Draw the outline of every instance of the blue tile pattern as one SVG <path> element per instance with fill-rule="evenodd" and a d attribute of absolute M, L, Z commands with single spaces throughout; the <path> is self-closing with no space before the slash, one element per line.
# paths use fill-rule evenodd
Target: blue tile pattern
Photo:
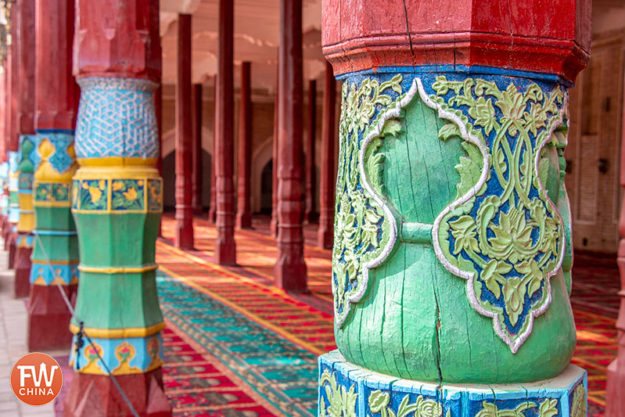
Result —
<path fill-rule="evenodd" d="M 76 133 L 76 153 L 78 158 L 124 157 L 156 158 L 158 154 L 158 132 L 154 109 L 153 94 L 156 84 L 148 80 L 123 78 L 90 77 L 81 79 L 78 82 L 81 87 L 81 94 Z"/>
<path fill-rule="evenodd" d="M 473 417 L 500 416 L 533 417 L 585 417 L 587 406 L 586 398 L 587 386 L 586 371 L 572 364 L 557 377 L 549 380 L 525 384 L 503 385 L 468 385 L 440 384 L 405 380 L 373 372 L 347 362 L 337 350 L 319 357 L 319 417 L 339 415 L 348 417 L 413 416 L 444 417 Z"/>

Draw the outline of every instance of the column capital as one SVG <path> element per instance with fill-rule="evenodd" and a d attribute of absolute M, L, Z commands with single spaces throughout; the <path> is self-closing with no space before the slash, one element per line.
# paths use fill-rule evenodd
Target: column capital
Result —
<path fill-rule="evenodd" d="M 496 0 L 446 0 L 425 2 L 413 0 L 325 0 L 324 10 L 337 10 L 337 13 L 324 13 L 322 36 L 323 52 L 332 64 L 336 75 L 382 67 L 449 65 L 455 70 L 464 67 L 485 66 L 532 72 L 555 74 L 572 82 L 589 60 L 591 24 L 591 2 L 587 0 L 553 0 L 547 8 L 542 0 L 527 0 L 516 5 Z"/>

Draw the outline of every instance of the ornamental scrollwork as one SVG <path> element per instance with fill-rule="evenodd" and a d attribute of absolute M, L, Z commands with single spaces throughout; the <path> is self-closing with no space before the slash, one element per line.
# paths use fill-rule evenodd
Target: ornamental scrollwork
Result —
<path fill-rule="evenodd" d="M 439 215 L 434 224 L 433 241 L 437 256 L 449 271 L 468 280 L 467 294 L 472 305 L 479 313 L 493 318 L 495 331 L 515 353 L 531 332 L 534 318 L 546 310 L 551 300 L 550 279 L 561 267 L 565 243 L 564 224 L 555 204 L 550 200 L 541 180 L 545 173 L 544 148 L 551 141 L 555 129 L 562 125 L 566 96 L 560 86 L 544 90 L 534 82 L 521 89 L 511 83 L 503 90 L 496 83 L 482 79 L 467 78 L 461 81 L 448 80 L 445 76 L 438 76 L 432 87 L 435 93 L 429 96 L 430 103 L 439 110 L 439 115 L 452 122 L 440 129 L 439 136 L 442 141 L 455 136 L 464 138 L 463 148 L 468 152 L 457 167 L 461 178 L 458 188 L 458 198 Z"/>
<path fill-rule="evenodd" d="M 442 417 L 443 413 L 443 407 L 441 403 L 430 399 L 424 399 L 423 395 L 418 396 L 416 402 L 410 404 L 410 395 L 405 395 L 400 403 L 396 412 L 391 409 L 390 404 L 391 399 L 389 394 L 379 390 L 370 393 L 368 400 L 369 409 L 374 414 L 378 414 L 382 417 Z M 451 417 L 451 411 L 447 410 L 446 417 Z"/>
<path fill-rule="evenodd" d="M 553 417 L 558 415 L 558 407 L 557 409 L 558 399 L 546 399 L 538 405 L 535 402 L 529 401 L 521 403 L 514 409 L 506 409 L 500 410 L 495 404 L 484 401 L 482 410 L 477 413 L 474 417 L 526 417 L 525 411 L 538 407 L 537 413 L 531 415 L 535 415 L 538 417 Z"/>
<path fill-rule="evenodd" d="M 320 396 L 319 409 L 319 417 L 356 417 L 356 403 L 358 395 L 355 391 L 355 385 L 353 385 L 347 390 L 344 386 L 339 386 L 336 380 L 336 375 L 326 369 L 321 376 L 319 383 L 325 393 L 325 397 L 328 401 L 327 405 L 323 395 Z"/>
<path fill-rule="evenodd" d="M 352 303 L 358 302 L 363 296 L 367 287 L 369 269 L 380 263 L 388 254 L 394 243 L 396 226 L 395 221 L 388 208 L 381 201 L 379 195 L 382 185 L 380 172 L 384 155 L 370 151 L 378 148 L 380 136 L 398 134 L 399 124 L 390 120 L 390 109 L 394 109 L 402 93 L 402 75 L 397 75 L 388 81 L 380 82 L 373 78 L 365 78 L 359 85 L 347 83 L 343 84 L 341 118 L 339 130 L 340 150 L 336 195 L 336 210 L 334 236 L 332 288 L 334 297 L 334 308 L 337 325 L 341 326 L 348 316 Z"/>

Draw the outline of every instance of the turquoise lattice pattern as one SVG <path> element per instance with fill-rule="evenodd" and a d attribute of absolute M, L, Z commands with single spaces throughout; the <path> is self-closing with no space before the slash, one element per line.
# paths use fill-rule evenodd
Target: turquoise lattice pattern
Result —
<path fill-rule="evenodd" d="M 82 91 L 77 124 L 76 139 L 77 158 L 127 157 L 154 158 L 158 157 L 158 134 L 153 102 L 152 93 L 156 86 L 152 81 L 135 79 L 91 77 L 79 80 Z"/>

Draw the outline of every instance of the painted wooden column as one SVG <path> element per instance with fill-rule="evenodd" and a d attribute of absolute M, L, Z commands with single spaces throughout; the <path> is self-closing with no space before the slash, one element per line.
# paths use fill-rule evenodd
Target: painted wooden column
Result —
<path fill-rule="evenodd" d="M 240 229 L 248 229 L 252 227 L 251 204 L 250 200 L 251 192 L 251 159 L 253 131 L 252 123 L 253 117 L 252 111 L 251 86 L 251 62 L 242 62 L 241 67 L 241 78 L 240 97 L 238 155 L 237 208 L 236 223 L 236 227 Z"/>
<path fill-rule="evenodd" d="M 8 100 L 7 107 L 9 113 L 6 134 L 7 132 L 7 154 L 9 165 L 9 178 L 8 182 L 9 202 L 9 207 L 8 224 L 5 237 L 5 246 L 8 251 L 8 268 L 13 270 L 15 262 L 16 243 L 17 233 L 17 225 L 19 218 L 19 204 L 17 192 L 17 155 L 18 145 L 17 122 L 18 85 L 19 81 L 18 36 L 17 36 L 19 4 L 17 3 L 10 6 L 8 20 L 10 25 L 9 30 L 10 36 L 8 40 L 7 63 L 8 72 L 7 87 L 7 96 Z"/>
<path fill-rule="evenodd" d="M 307 270 L 304 258 L 304 242 L 302 224 L 304 212 L 303 123 L 303 76 L 302 35 L 302 0 L 280 0 L 280 17 L 281 21 L 280 40 L 279 114 L 278 135 L 278 202 L 277 206 L 278 222 L 278 236 L 277 240 L 278 254 L 274 270 L 276 285 L 288 291 L 303 292 L 307 290 Z"/>
<path fill-rule="evenodd" d="M 216 145 L 217 123 L 217 84 L 217 74 L 213 78 L 213 103 L 214 107 L 213 114 L 212 148 L 211 158 L 210 195 L 210 203 L 209 207 L 208 220 L 214 224 L 216 221 Z"/>
<path fill-rule="evenodd" d="M 307 222 L 311 223 L 316 220 L 316 207 L 315 203 L 316 185 L 315 145 L 316 133 L 316 80 L 309 80 L 308 87 L 307 125 L 306 134 L 305 148 L 304 152 L 305 156 L 305 213 L 304 218 Z"/>
<path fill-rule="evenodd" d="M 192 192 L 193 198 L 192 203 L 194 214 L 202 215 L 202 160 L 202 134 L 203 88 L 203 84 L 193 84 L 192 97 L 192 130 L 193 134 L 192 141 Z"/>
<path fill-rule="evenodd" d="M 28 297 L 30 284 L 29 284 L 34 223 L 35 219 L 32 197 L 32 189 L 34 169 L 38 161 L 35 149 L 38 140 L 34 137 L 35 61 L 35 0 L 25 0 L 18 3 L 18 61 L 19 78 L 18 89 L 14 92 L 18 95 L 17 114 L 17 127 L 19 136 L 18 161 L 18 187 L 19 219 L 17 225 L 17 231 L 15 257 L 14 297 Z"/>
<path fill-rule="evenodd" d="M 607 372 L 606 410 L 605 417 L 619 417 L 625 414 L 625 399 L 623 395 L 623 389 L 625 382 L 625 204 L 621 206 L 621 212 L 619 222 L 619 231 L 620 239 L 617 257 L 617 263 L 619 268 L 621 287 L 621 291 L 618 293 L 621 299 L 620 306 L 619 315 L 616 323 L 618 351 L 617 358 L 612 361 L 608 367 Z M 625 188 L 625 125 L 622 131 L 621 146 L 621 158 L 620 183 L 621 187 Z"/>
<path fill-rule="evenodd" d="M 34 171 L 33 202 L 36 220 L 34 245 L 30 278 L 31 287 L 28 308 L 28 347 L 29 351 L 63 349 L 71 343 L 69 324 L 71 315 L 57 287 L 59 282 L 70 301 L 75 298 L 77 288 L 79 255 L 76 230 L 71 211 L 71 182 L 77 167 L 74 148 L 74 129 L 78 106 L 78 88 L 72 75 L 72 47 L 74 32 L 74 0 L 49 1 L 45 0 L 36 0 L 36 79 L 35 124 L 38 147 L 32 151 L 37 154 L 38 166 Z"/>
<path fill-rule="evenodd" d="M 391 2 L 384 0 L 326 0 L 322 26 L 323 52 L 343 82 L 332 277 L 337 350 L 320 358 L 319 415 L 475 417 L 495 416 L 580 417 L 586 416 L 586 371 L 569 363 L 576 344 L 576 331 L 570 304 L 572 250 L 570 209 L 564 183 L 568 88 L 588 61 L 590 42 L 590 2 L 554 0 L 547 9 L 541 0 L 525 0 L 522 8 L 497 0 L 470 1 L 430 0 Z"/>
<path fill-rule="evenodd" d="M 217 116 L 216 121 L 216 216 L 217 239 L 215 246 L 215 261 L 221 265 L 236 265 L 236 247 L 234 237 L 235 215 L 235 199 L 233 178 L 234 152 L 233 116 L 234 112 L 234 78 L 233 57 L 234 35 L 234 6 L 231 0 L 219 0 L 219 35 L 217 88 L 216 112 Z"/>
<path fill-rule="evenodd" d="M 191 116 L 192 110 L 191 52 L 191 14 L 179 14 L 178 22 L 177 74 L 176 97 L 176 147 L 175 151 L 176 161 L 176 188 L 175 192 L 176 202 L 176 234 L 175 243 L 178 248 L 193 248 L 194 241 L 193 230 L 193 203 L 192 186 L 193 164 L 192 151 L 193 129 Z"/>
<path fill-rule="evenodd" d="M 336 99 L 336 83 L 330 63 L 326 63 L 326 68 L 324 82 L 324 90 L 322 124 L 321 153 L 320 170 L 320 212 L 318 232 L 318 246 L 325 249 L 332 249 L 334 229 L 334 213 L 335 209 L 334 198 L 334 189 L 336 184 L 335 171 Z"/>
<path fill-rule="evenodd" d="M 280 80 L 278 75 L 276 79 L 276 87 L 274 103 L 274 118 L 273 131 L 272 154 L 272 209 L 270 225 L 270 232 L 273 237 L 278 237 L 278 172 L 278 144 L 279 122 L 279 86 Z M 279 73 L 279 68 L 277 72 Z"/>
<path fill-rule="evenodd" d="M 130 416 L 131 412 L 107 372 L 108 368 L 139 416 L 169 416 L 171 412 L 162 381 L 163 346 L 161 334 L 164 324 L 157 297 L 156 284 L 155 242 L 162 211 L 162 180 L 156 168 L 159 144 L 153 96 L 160 78 L 159 0 L 77 0 L 76 5 L 76 31 L 74 43 L 74 73 L 81 88 L 75 143 L 79 168 L 72 182 L 72 209 L 78 233 L 80 256 L 80 284 L 70 330 L 75 334 L 70 363 L 75 372 L 64 406 L 64 415 L 91 417 L 118 415 Z"/>

